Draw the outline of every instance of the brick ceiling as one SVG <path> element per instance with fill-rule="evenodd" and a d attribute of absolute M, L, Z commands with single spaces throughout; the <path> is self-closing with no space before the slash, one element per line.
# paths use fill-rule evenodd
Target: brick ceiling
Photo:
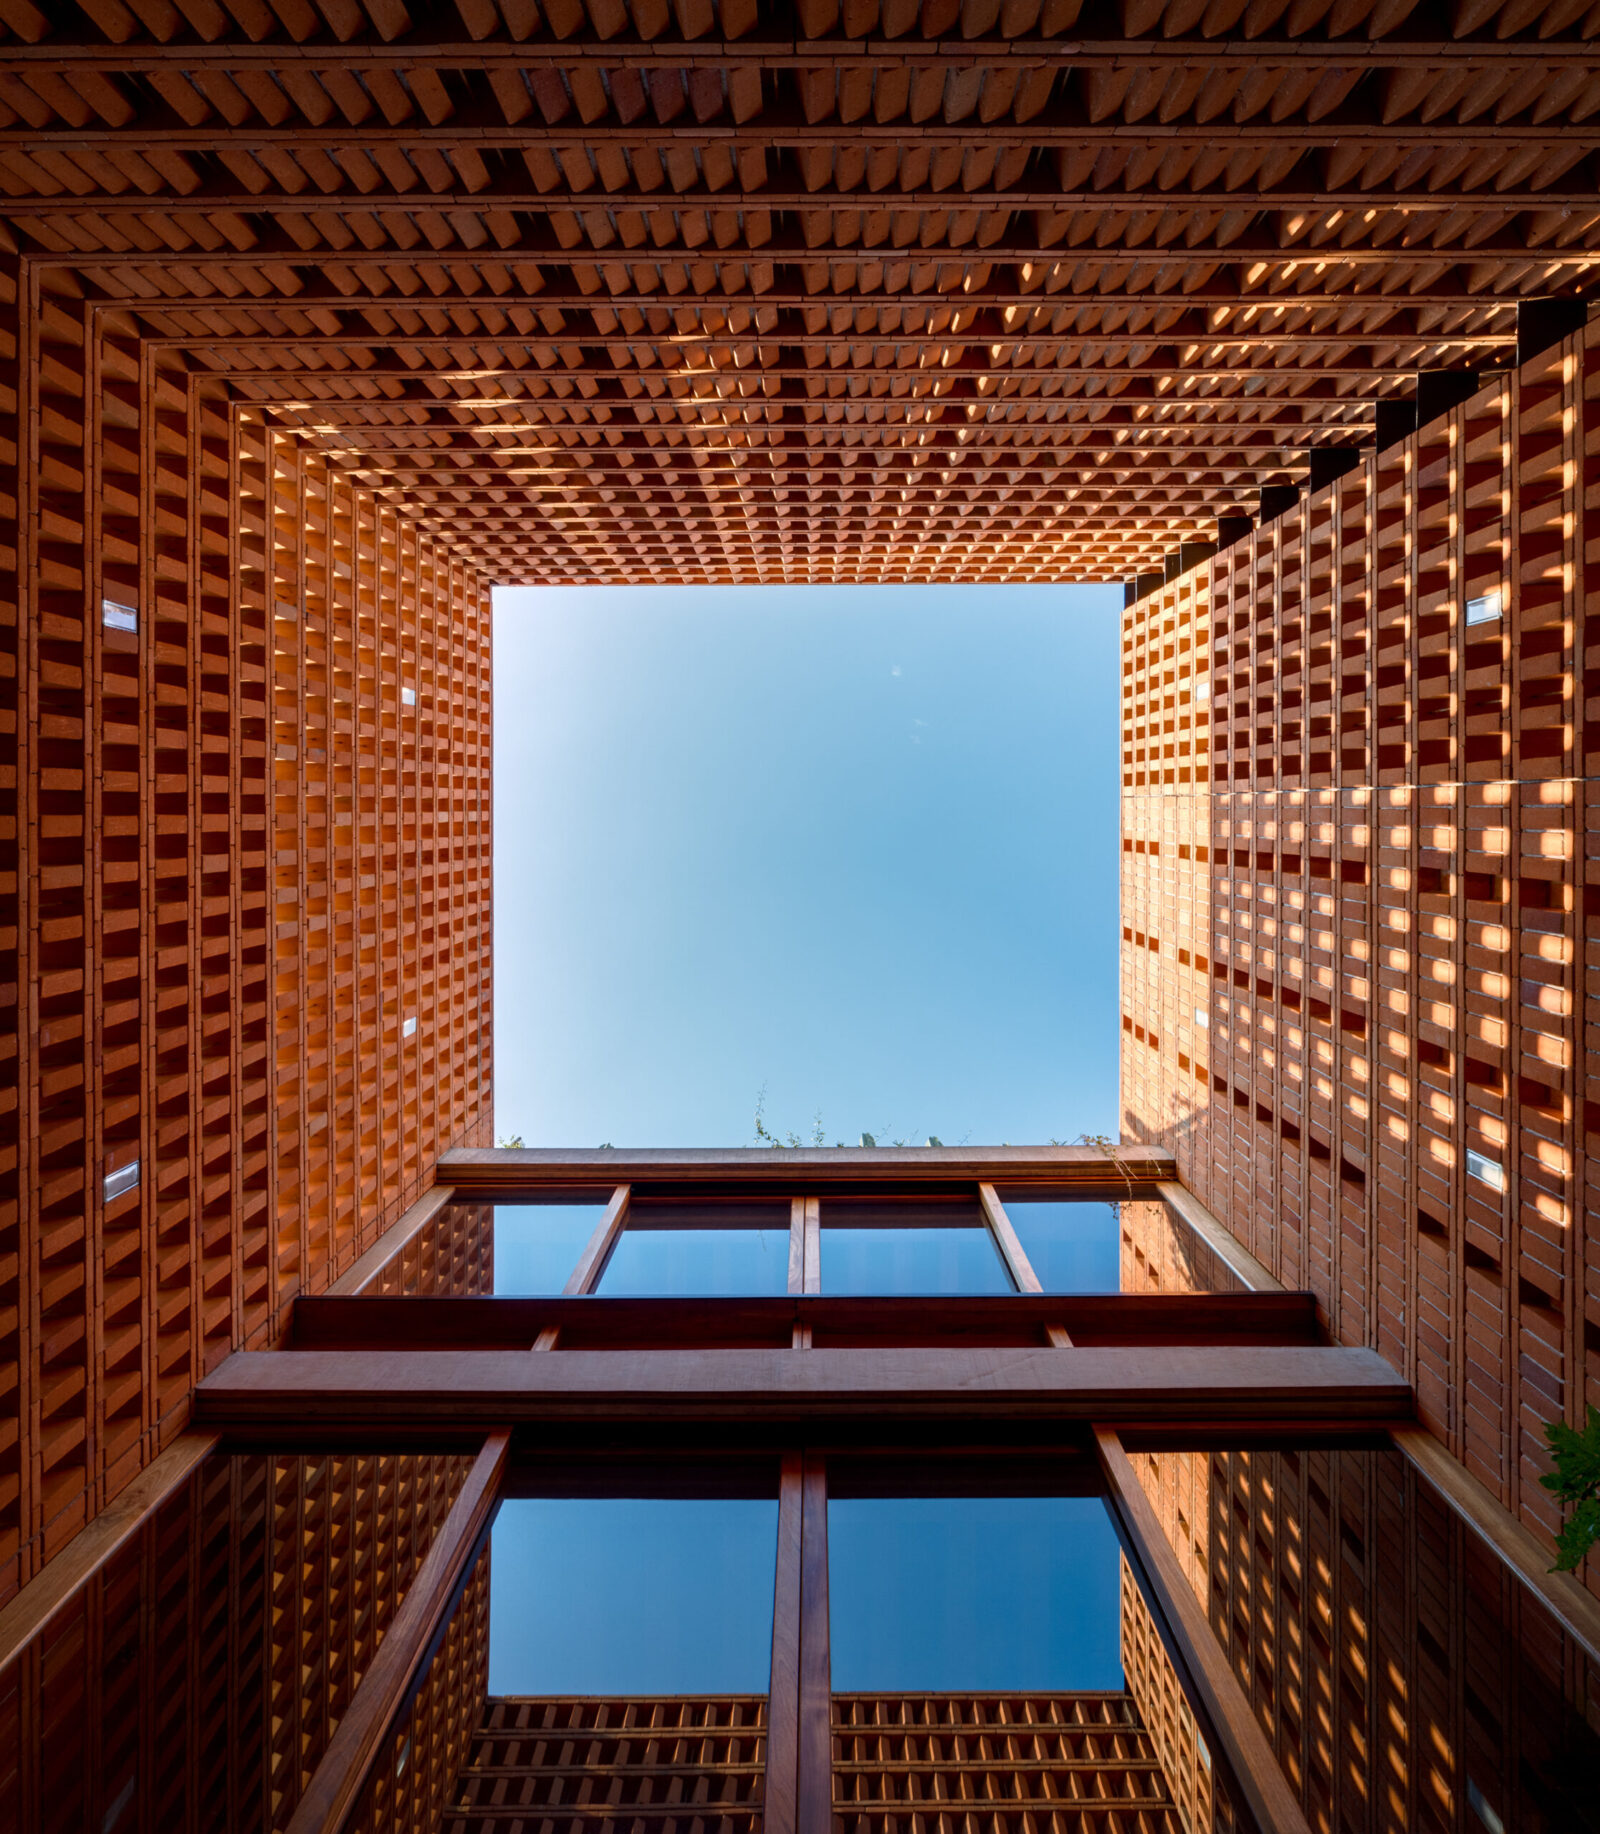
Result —
<path fill-rule="evenodd" d="M 0 0 L 0 238 L 112 308 L 167 358 L 225 376 L 232 394 L 424 520 L 500 580 L 524 582 L 1126 578 L 1305 474 L 1308 450 L 1370 440 L 1378 401 L 1408 394 L 1418 369 L 1489 369 L 1512 358 L 1518 297 L 1586 293 L 1600 258 L 1600 3 L 1518 0 L 673 0 Z"/>

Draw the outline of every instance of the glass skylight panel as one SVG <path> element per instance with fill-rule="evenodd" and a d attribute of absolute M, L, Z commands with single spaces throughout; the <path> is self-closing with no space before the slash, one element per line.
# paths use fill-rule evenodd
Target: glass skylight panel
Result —
<path fill-rule="evenodd" d="M 1120 1545 L 1103 1501 L 1099 1496 L 833 1496 L 828 1505 L 830 1645 L 834 1693 L 1119 1690 L 1122 1686 Z"/>
<path fill-rule="evenodd" d="M 693 1206 L 637 1204 L 630 1207 L 623 1230 L 605 1266 L 597 1290 L 602 1297 L 781 1295 L 787 1291 L 789 1254 L 789 1205 L 785 1203 Z"/>
<path fill-rule="evenodd" d="M 975 1199 L 970 1202 L 900 1203 L 825 1199 L 821 1205 L 820 1272 L 822 1294 L 835 1296 L 948 1295 L 1008 1293 L 1015 1290 Z"/>
<path fill-rule="evenodd" d="M 1080 1294 L 1110 1294 L 1120 1291 L 1120 1225 L 1116 1206 L 1107 1203 L 1033 1198 L 1021 1193 L 1001 1193 L 1007 1216 L 1045 1292 Z"/>
<path fill-rule="evenodd" d="M 501 1505 L 491 1542 L 489 1692 L 493 1695 L 552 1696 L 765 1695 L 769 1688 L 778 1513 L 776 1496 L 578 1496 L 514 1497 Z"/>
<path fill-rule="evenodd" d="M 493 1207 L 494 1296 L 499 1297 L 541 1297 L 561 1294 L 604 1212 L 604 1201 L 596 1202 L 497 1204 Z"/>

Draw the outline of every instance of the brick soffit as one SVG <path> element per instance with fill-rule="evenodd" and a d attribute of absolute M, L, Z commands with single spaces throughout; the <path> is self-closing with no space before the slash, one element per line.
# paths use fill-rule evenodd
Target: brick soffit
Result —
<path fill-rule="evenodd" d="M 1419 368 L 1493 369 L 1514 356 L 1518 297 L 1585 293 L 1600 246 L 1594 178 L 1600 54 L 1590 13 L 1572 4 L 1279 0 L 937 0 L 757 5 L 754 0 L 458 0 L 456 5 L 347 0 L 89 0 L 72 10 L 9 0 L 0 9 L 0 233 L 55 297 L 84 299 L 161 365 L 221 380 L 231 401 L 420 521 L 493 579 L 522 582 L 1126 578 L 1304 473 L 1310 450 L 1370 441 L 1377 402 L 1406 395 Z"/>

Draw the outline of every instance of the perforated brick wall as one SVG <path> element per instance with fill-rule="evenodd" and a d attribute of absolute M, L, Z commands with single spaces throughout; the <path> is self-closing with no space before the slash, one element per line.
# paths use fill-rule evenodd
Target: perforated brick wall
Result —
<path fill-rule="evenodd" d="M 1600 1399 L 1600 1178 L 1589 1148 L 1599 1123 L 1600 840 L 1599 622 L 1590 627 L 1589 547 L 1600 530 L 1600 335 L 1570 339 L 1259 529 L 1250 537 L 1130 608 L 1125 618 L 1122 864 L 1122 1105 L 1125 1136 L 1170 1145 L 1186 1181 L 1284 1283 L 1314 1290 L 1336 1339 L 1373 1345 L 1416 1385 L 1423 1418 L 1490 1488 L 1548 1540 L 1558 1518 L 1537 1478 L 1547 1467 L 1542 1425 Z"/>
<path fill-rule="evenodd" d="M 480 576 L 382 500 L 305 452 L 180 343 L 134 337 L 125 313 L 88 303 L 57 273 L 0 262 L 0 386 L 12 391 L 27 438 L 0 456 L 21 539 L 0 553 L 0 745 L 16 798 L 12 856 L 0 866 L 0 1346 L 0 1601 L 11 1594 L 184 1425 L 193 1384 L 233 1348 L 272 1341 L 294 1296 L 333 1280 L 413 1198 L 442 1148 L 489 1141 L 489 600 Z"/>

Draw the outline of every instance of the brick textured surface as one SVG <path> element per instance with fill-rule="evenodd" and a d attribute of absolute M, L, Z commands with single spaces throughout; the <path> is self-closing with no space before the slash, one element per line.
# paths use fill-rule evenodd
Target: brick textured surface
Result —
<path fill-rule="evenodd" d="M 1125 1136 L 1170 1145 L 1185 1181 L 1282 1281 L 1314 1290 L 1335 1338 L 1374 1346 L 1415 1384 L 1424 1421 L 1547 1542 L 1556 1525 L 1542 1426 L 1600 1400 L 1600 1164 L 1589 1150 L 1600 1122 L 1600 977 L 1596 687 L 1600 628 L 1587 623 L 1600 474 L 1600 333 L 1575 335 L 1127 611 L 1125 615 L 1122 876 L 1122 1105 Z M 1469 622 L 1468 603 L 1493 596 L 1499 615 Z"/>
<path fill-rule="evenodd" d="M 0 1445 L 0 1600 L 9 1595 L 183 1426 L 193 1384 L 232 1348 L 274 1341 L 294 1294 L 326 1286 L 406 1206 L 449 1144 L 486 1144 L 492 1068 L 489 1050 L 488 589 L 471 566 L 171 348 L 160 348 L 55 273 L 0 259 L 4 387 L 16 391 L 27 431 L 13 473 L 19 543 L 0 552 L 0 708 L 15 761 L 16 844 L 0 931 L 8 1102 L 0 1108 L 0 1380 L 8 1392 Z M 106 1203 L 106 1174 L 138 1161 L 137 1189 Z M 105 600 L 135 612 L 136 632 L 105 621 Z"/>
<path fill-rule="evenodd" d="M 1180 1823 L 1151 1738 L 1128 1692 L 1024 1695 L 833 1696 L 834 1826 L 838 1834 L 957 1834 L 978 1824 L 996 1834 L 1178 1834 Z"/>
<path fill-rule="evenodd" d="M 1391 0 L 1293 8 L 1281 0 L 706 0 L 467 0 L 427 7 L 390 0 L 195 0 L 65 6 L 10 0 L 0 12 L 0 210 L 5 244 L 115 306 L 129 335 L 180 341 L 280 424 L 414 510 L 499 581 L 572 582 L 1127 578 L 1321 463 L 1336 466 L 1421 368 L 1504 365 L 1516 341 L 1515 298 L 1590 286 L 1600 233 L 1589 172 L 1600 62 L 1585 15 L 1567 0 L 1486 0 L 1433 17 Z"/>
<path fill-rule="evenodd" d="M 1237 1825 L 1230 1799 L 1214 1777 L 1209 1750 L 1182 1689 L 1158 1629 L 1125 1555 L 1119 1556 L 1121 1608 L 1121 1657 L 1127 1687 L 1150 1737 L 1184 1834 L 1230 1834 Z"/>
<path fill-rule="evenodd" d="M 1489 1827 L 1567 1831 L 1594 1825 L 1593 1779 L 1600 1752 L 1600 1677 L 1532 1597 L 1397 1452 L 1324 1451 L 1136 1453 L 1133 1461 L 1229 1661 L 1317 1834 L 1405 1834 Z"/>
<path fill-rule="evenodd" d="M 0 1825 L 47 1834 L 96 1834 L 120 1826 L 158 1827 L 166 1834 L 267 1834 L 286 1823 L 472 1464 L 470 1456 L 381 1454 L 308 1457 L 242 1454 L 210 1457 L 0 1676 Z"/>
<path fill-rule="evenodd" d="M 766 1744 L 766 1700 L 761 1696 L 675 1697 L 665 1698 L 488 1698 L 442 1829 L 451 1834 L 607 1834 L 618 1825 L 663 1834 L 759 1834 Z"/>
<path fill-rule="evenodd" d="M 354 1834 L 437 1834 L 462 1796 L 458 1780 L 468 1762 L 487 1698 L 490 1565 L 489 1550 L 485 1547 L 428 1668 L 412 1706 L 390 1738 L 388 1748 L 374 1763 L 366 1787 L 349 1824 Z"/>

